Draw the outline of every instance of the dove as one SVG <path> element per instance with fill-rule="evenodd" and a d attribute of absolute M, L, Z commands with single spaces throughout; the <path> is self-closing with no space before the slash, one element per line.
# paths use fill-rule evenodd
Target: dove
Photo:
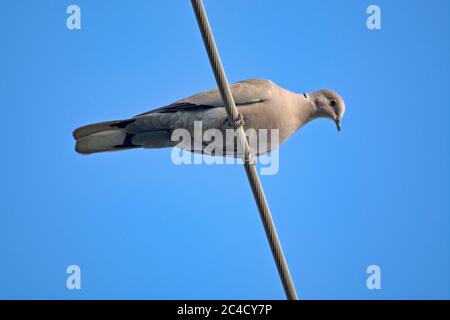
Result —
<path fill-rule="evenodd" d="M 192 152 L 207 152 L 207 143 L 200 141 L 200 151 L 198 144 L 194 143 L 195 137 L 194 131 L 196 122 L 201 124 L 203 130 L 214 129 L 226 135 L 226 131 L 235 129 L 242 124 L 245 131 L 253 128 L 257 134 L 264 129 L 267 133 L 277 129 L 277 136 L 268 134 L 266 146 L 261 147 L 257 137 L 254 151 L 257 156 L 273 150 L 308 123 L 316 119 L 325 118 L 332 120 L 336 125 L 338 131 L 341 131 L 341 120 L 345 111 L 345 104 L 343 98 L 333 90 L 320 90 L 309 93 L 295 93 L 285 89 L 269 80 L 257 79 L 252 79 L 237 82 L 230 87 L 234 99 L 240 116 L 234 123 L 230 123 L 219 91 L 215 89 L 203 92 L 174 102 L 166 106 L 155 109 L 128 119 L 102 122 L 84 126 L 74 130 L 73 135 L 76 141 L 75 150 L 81 154 L 86 154 L 142 148 L 166 148 L 180 146 L 179 141 L 172 139 L 172 134 L 178 129 L 183 129 L 191 133 L 192 140 L 180 147 Z M 225 140 L 222 151 L 213 155 L 236 156 L 236 144 Z"/>

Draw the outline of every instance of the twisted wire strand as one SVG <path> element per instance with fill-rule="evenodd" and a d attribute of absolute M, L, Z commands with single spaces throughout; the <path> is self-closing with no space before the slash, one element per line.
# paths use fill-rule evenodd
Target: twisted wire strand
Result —
<path fill-rule="evenodd" d="M 240 149 L 244 151 L 243 158 L 245 170 L 256 202 L 265 231 L 286 295 L 289 300 L 298 300 L 298 298 L 280 242 L 275 227 L 271 214 L 255 165 L 249 161 L 251 150 L 243 128 L 241 125 L 237 130 L 237 138 Z M 229 85 L 215 42 L 202 0 L 191 0 L 191 1 L 208 55 L 218 87 L 226 109 L 230 122 L 235 122 L 238 117 L 238 112 Z"/>

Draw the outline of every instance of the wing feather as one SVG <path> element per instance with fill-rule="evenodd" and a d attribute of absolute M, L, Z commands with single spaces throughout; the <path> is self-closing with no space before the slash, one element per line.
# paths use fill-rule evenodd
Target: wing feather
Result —
<path fill-rule="evenodd" d="M 185 111 L 206 109 L 220 107 L 224 106 L 220 93 L 218 89 L 215 89 L 200 93 L 175 102 L 167 106 L 152 110 L 136 116 L 138 117 L 154 113 L 173 113 L 179 111 Z M 234 99 L 237 107 L 252 104 L 259 103 L 270 99 L 273 82 L 267 80 L 253 79 L 238 82 L 230 86 L 232 93 Z"/>

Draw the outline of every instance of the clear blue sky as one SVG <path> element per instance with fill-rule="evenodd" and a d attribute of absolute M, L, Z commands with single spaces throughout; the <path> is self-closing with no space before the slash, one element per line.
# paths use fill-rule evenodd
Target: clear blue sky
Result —
<path fill-rule="evenodd" d="M 28 298 L 249 299 L 284 299 L 284 294 L 242 166 L 175 166 L 170 159 L 170 150 L 143 150 L 87 156 L 75 154 L 71 131 L 80 125 L 134 115 L 215 86 L 214 80 L 189 1 L 102 1 L 4 0 L 0 1 L 0 116 L 1 120 L 0 241 L 0 298 Z M 450 2 L 443 1 L 305 1 L 209 0 L 205 3 L 230 82 L 251 78 L 267 78 L 292 91 L 307 92 L 322 88 L 336 89 L 346 100 L 347 108 L 340 135 L 329 120 L 310 123 L 280 148 L 280 173 L 262 179 L 299 296 L 307 299 L 450 298 L 450 124 L 450 45 Z M 372 32 L 366 28 L 366 7 L 374 2 L 382 8 L 382 30 Z M 66 7 L 72 3 L 82 7 L 82 30 L 70 32 L 66 27 Z M 82 269 L 82 290 L 66 290 L 66 268 L 73 263 Z M 382 269 L 382 290 L 366 289 L 366 268 L 373 263 Z"/>

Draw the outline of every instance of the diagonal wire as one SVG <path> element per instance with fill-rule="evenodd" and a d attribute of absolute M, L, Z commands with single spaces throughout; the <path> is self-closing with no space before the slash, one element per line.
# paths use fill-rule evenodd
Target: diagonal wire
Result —
<path fill-rule="evenodd" d="M 264 227 L 277 267 L 286 295 L 289 300 L 299 300 L 288 268 L 288 267 L 275 227 L 267 201 L 254 164 L 249 161 L 251 150 L 242 125 L 237 128 L 237 137 L 239 149 L 244 151 L 243 159 L 246 172 Z M 238 118 L 238 112 L 221 61 L 213 36 L 202 0 L 191 0 L 192 4 L 202 36 L 214 74 L 215 78 L 229 118 L 230 122 L 235 122 Z"/>

